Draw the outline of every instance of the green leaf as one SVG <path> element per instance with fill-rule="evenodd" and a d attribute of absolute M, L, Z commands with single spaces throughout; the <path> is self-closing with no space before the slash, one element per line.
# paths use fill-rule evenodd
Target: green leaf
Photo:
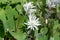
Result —
<path fill-rule="evenodd" d="M 57 19 L 56 21 L 54 21 L 53 31 L 54 30 L 58 29 L 56 28 L 60 26 L 59 22 L 58 21 Z"/>
<path fill-rule="evenodd" d="M 17 32 L 13 32 L 9 31 L 10 33 L 15 39 L 20 40 L 25 40 L 26 36 L 25 32 L 24 34 L 19 28 L 19 31 Z"/>
<path fill-rule="evenodd" d="M 57 16 L 60 20 L 60 5 L 59 3 L 56 7 Z"/>
<path fill-rule="evenodd" d="M 57 16 L 60 20 L 60 12 L 59 13 L 58 11 Z"/>
<path fill-rule="evenodd" d="M 7 6 L 5 10 L 6 11 L 7 21 L 8 29 L 12 31 L 16 30 L 15 29 L 15 24 L 14 17 L 17 18 L 18 14 L 16 10 L 11 8 L 10 6 Z"/>
<path fill-rule="evenodd" d="M 18 3 L 18 2 L 22 3 L 22 4 L 26 2 L 26 0 L 10 0 L 12 4 L 13 3 Z"/>
<path fill-rule="evenodd" d="M 21 4 L 22 2 L 22 7 L 24 3 L 28 1 L 26 0 L 20 0 Z"/>
<path fill-rule="evenodd" d="M 21 27 L 25 26 L 24 23 L 27 19 L 27 16 L 23 15 L 19 15 L 18 19 L 17 17 L 16 23 L 17 23 L 19 28 L 23 28 Z"/>
<path fill-rule="evenodd" d="M 47 40 L 47 36 L 45 35 L 48 30 L 46 28 L 42 28 L 40 33 L 37 32 L 39 31 L 35 31 L 35 36 L 36 38 L 34 39 L 39 40 Z M 43 33 L 42 34 L 42 32 L 43 32 Z"/>
<path fill-rule="evenodd" d="M 0 3 L 6 4 L 7 0 L 0 0 Z"/>
<path fill-rule="evenodd" d="M 4 29 L 6 32 L 7 25 L 6 21 L 7 23 L 6 18 L 6 14 L 5 16 L 6 12 L 2 9 L 0 9 L 0 19 L 3 23 Z"/>
<path fill-rule="evenodd" d="M 44 35 L 45 34 L 49 31 L 48 30 L 45 26 L 44 28 L 41 28 L 40 32 Z"/>
<path fill-rule="evenodd" d="M 23 14 L 23 10 L 21 5 L 17 5 L 16 8 L 19 13 L 19 14 Z"/>
<path fill-rule="evenodd" d="M 13 3 L 17 3 L 21 1 L 22 0 L 10 0 L 12 4 Z"/>
<path fill-rule="evenodd" d="M 46 35 L 42 35 L 44 36 L 38 37 L 37 36 L 36 40 L 47 40 L 47 36 Z"/>
<path fill-rule="evenodd" d="M 27 0 L 30 2 L 36 2 L 38 0 Z"/>
<path fill-rule="evenodd" d="M 2 40 L 1 36 L 0 39 L 1 40 Z"/>
<path fill-rule="evenodd" d="M 54 35 L 54 40 L 60 40 L 59 33 L 57 31 Z"/>
<path fill-rule="evenodd" d="M 2 40 L 4 39 L 0 37 L 0 40 Z"/>
<path fill-rule="evenodd" d="M 6 9 L 6 14 L 8 18 L 11 18 L 19 16 L 18 15 L 17 10 L 16 12 L 15 8 L 11 8 L 11 6 L 7 6 Z"/>

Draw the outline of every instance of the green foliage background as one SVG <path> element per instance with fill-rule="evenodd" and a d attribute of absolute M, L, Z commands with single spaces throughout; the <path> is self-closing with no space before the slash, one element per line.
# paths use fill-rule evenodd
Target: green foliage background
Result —
<path fill-rule="evenodd" d="M 44 24 L 40 26 L 38 31 L 35 30 L 34 32 L 34 40 L 49 40 L 50 39 L 50 37 L 54 37 L 54 40 L 60 40 L 60 5 L 57 5 L 56 8 L 51 8 L 51 9 L 46 8 L 46 0 L 0 0 L 0 40 L 33 40 L 33 39 L 30 38 L 27 38 L 28 34 L 26 33 L 28 31 L 26 30 L 26 25 L 24 25 L 24 23 L 28 19 L 27 16 L 25 15 L 25 12 L 23 8 L 23 5 L 25 2 L 28 1 L 28 2 L 34 2 L 35 7 L 36 6 L 37 9 L 36 15 L 37 15 L 37 17 L 39 17 L 40 19 L 41 24 Z M 48 24 L 45 23 L 46 18 L 48 20 Z M 50 12 L 53 11 L 53 13 Z M 47 10 L 44 9 L 47 9 Z M 42 3 L 41 2 L 42 2 Z M 48 11 L 47 11 L 48 10 Z"/>

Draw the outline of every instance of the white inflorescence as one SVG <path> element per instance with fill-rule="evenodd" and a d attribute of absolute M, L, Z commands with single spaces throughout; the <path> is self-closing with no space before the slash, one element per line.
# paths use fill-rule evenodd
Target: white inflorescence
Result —
<path fill-rule="evenodd" d="M 41 25 L 39 21 L 38 20 L 40 19 L 35 17 L 37 16 L 29 15 L 29 19 L 27 23 L 24 23 L 29 27 L 26 29 L 33 29 L 34 31 L 34 27 L 37 31 L 38 30 L 38 26 Z"/>
<path fill-rule="evenodd" d="M 34 7 L 32 3 L 34 2 L 29 2 L 28 4 L 27 2 L 23 5 L 25 12 L 26 10 L 26 14 L 28 14 L 32 13 L 36 11 L 37 10 L 33 8 L 35 8 L 35 5 Z"/>
<path fill-rule="evenodd" d="M 60 0 L 46 0 L 46 4 L 50 9 L 51 7 L 55 8 L 56 5 L 60 3 Z"/>
<path fill-rule="evenodd" d="M 28 26 L 27 29 L 31 29 L 34 30 L 34 29 L 38 30 L 38 26 L 41 25 L 39 21 L 39 17 L 38 19 L 34 14 L 31 14 L 36 11 L 35 6 L 34 7 L 32 3 L 34 2 L 30 2 L 23 5 L 23 6 L 26 13 L 29 19 L 26 24 L 25 22 L 24 24 Z"/>

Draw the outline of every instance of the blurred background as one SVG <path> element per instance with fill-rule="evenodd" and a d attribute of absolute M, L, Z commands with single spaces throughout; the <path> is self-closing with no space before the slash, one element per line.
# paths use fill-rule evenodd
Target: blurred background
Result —
<path fill-rule="evenodd" d="M 0 40 L 60 40 L 60 0 L 0 0 Z M 38 28 L 38 30 L 34 30 L 34 31 L 29 29 L 25 29 L 27 28 L 27 25 L 23 24 L 28 20 L 28 16 L 27 16 L 23 6 L 26 2 L 29 3 L 29 2 L 33 2 L 33 6 L 34 5 L 36 10 L 35 14 L 38 19 L 39 17 L 39 21 L 41 24 Z"/>

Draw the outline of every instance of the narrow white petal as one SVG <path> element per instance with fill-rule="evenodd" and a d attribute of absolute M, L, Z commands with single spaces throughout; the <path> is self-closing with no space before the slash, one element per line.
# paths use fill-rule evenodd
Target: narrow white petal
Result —
<path fill-rule="evenodd" d="M 29 23 L 23 23 L 27 25 Z"/>
<path fill-rule="evenodd" d="M 34 26 L 37 31 L 38 29 L 38 27 Z"/>
<path fill-rule="evenodd" d="M 28 29 L 32 26 L 28 26 L 28 28 L 26 29 Z"/>
<path fill-rule="evenodd" d="M 34 28 L 33 29 L 34 31 Z"/>

